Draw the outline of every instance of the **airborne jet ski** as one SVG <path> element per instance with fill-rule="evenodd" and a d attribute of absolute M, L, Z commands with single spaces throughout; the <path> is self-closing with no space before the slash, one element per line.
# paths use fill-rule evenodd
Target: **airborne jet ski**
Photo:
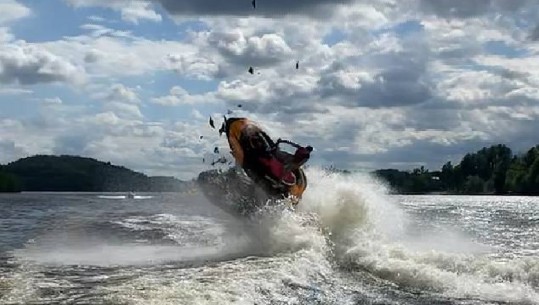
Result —
<path fill-rule="evenodd" d="M 311 146 L 304 147 L 290 141 L 280 139 L 275 142 L 258 126 L 253 122 L 245 118 L 225 118 L 224 128 L 231 151 L 237 165 L 241 167 L 250 179 L 264 190 L 270 197 L 275 199 L 290 198 L 295 206 L 298 203 L 307 186 L 307 179 L 302 167 L 310 157 L 312 150 Z M 289 153 L 281 149 L 280 144 L 288 144 L 296 149 L 294 154 Z"/>

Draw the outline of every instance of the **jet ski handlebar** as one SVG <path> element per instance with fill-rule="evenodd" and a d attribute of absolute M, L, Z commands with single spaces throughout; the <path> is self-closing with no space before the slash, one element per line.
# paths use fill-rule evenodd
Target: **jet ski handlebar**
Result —
<path fill-rule="evenodd" d="M 275 145 L 275 149 L 276 148 L 282 143 L 288 144 L 298 149 L 301 148 L 305 148 L 309 151 L 312 151 L 313 148 L 310 146 L 304 147 L 298 144 L 288 140 L 284 140 L 280 138 L 276 141 Z"/>

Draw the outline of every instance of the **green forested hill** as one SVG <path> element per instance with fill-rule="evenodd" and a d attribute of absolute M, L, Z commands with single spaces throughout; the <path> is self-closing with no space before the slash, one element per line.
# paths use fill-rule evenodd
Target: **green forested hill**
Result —
<path fill-rule="evenodd" d="M 440 170 L 430 171 L 422 167 L 407 171 L 392 169 L 375 170 L 373 174 L 388 182 L 396 193 L 415 194 L 437 192 L 459 194 L 508 194 L 539 195 L 539 144 L 524 153 L 515 155 L 507 146 L 500 144 L 466 154 L 458 164 L 454 165 L 448 161 Z M 183 191 L 189 183 L 170 177 L 150 177 L 123 167 L 102 162 L 94 159 L 75 156 L 57 156 L 39 155 L 21 159 L 0 167 L 0 191 L 145 191 Z"/>
<path fill-rule="evenodd" d="M 75 156 L 60 156 L 38 155 L 17 160 L 2 167 L 4 174 L 12 176 L 22 191 L 181 191 L 187 183 L 171 177 L 150 177 L 123 167 L 102 162 L 94 159 Z M 0 181 L 4 180 L 0 175 Z"/>
<path fill-rule="evenodd" d="M 11 174 L 5 172 L 2 165 L 1 167 L 0 165 L 0 192 L 19 192 L 20 190 L 20 185 L 17 178 Z"/>
<path fill-rule="evenodd" d="M 440 192 L 459 194 L 508 194 L 539 195 L 539 145 L 531 148 L 526 153 L 514 155 L 509 147 L 501 144 L 489 147 L 485 147 L 474 153 L 467 153 L 457 166 L 448 161 L 439 171 L 430 172 L 422 167 L 409 171 L 400 171 L 392 169 L 378 170 L 373 173 L 386 181 L 399 193 L 417 193 Z"/>

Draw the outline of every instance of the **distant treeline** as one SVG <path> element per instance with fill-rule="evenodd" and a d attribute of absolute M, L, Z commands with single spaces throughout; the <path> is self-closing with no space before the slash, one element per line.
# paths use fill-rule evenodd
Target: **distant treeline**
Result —
<path fill-rule="evenodd" d="M 441 193 L 460 194 L 506 194 L 539 195 L 539 145 L 530 149 L 524 154 L 514 155 L 509 147 L 500 144 L 479 150 L 475 153 L 466 154 L 457 166 L 448 161 L 439 171 L 430 171 L 422 167 L 407 171 L 392 169 L 382 169 L 372 173 L 386 181 L 396 193 L 407 194 Z M 123 167 L 102 162 L 94 159 L 75 156 L 55 156 L 40 155 L 21 159 L 0 167 L 0 192 L 37 191 L 182 191 L 189 187 L 189 183 L 172 177 L 150 177 Z M 329 169 L 333 171 L 348 173 L 334 168 Z"/>
<path fill-rule="evenodd" d="M 146 191 L 150 192 L 169 191 L 184 191 L 188 183 L 172 177 L 149 177 L 121 166 L 114 165 L 89 158 L 74 156 L 60 156 L 38 155 L 24 158 L 0 167 L 0 191 L 5 192 L 32 191 L 85 191 L 94 192 L 117 191 Z"/>
<path fill-rule="evenodd" d="M 513 155 L 511 149 L 502 144 L 479 150 L 475 153 L 466 154 L 458 165 L 454 165 L 448 161 L 440 170 L 431 172 L 423 167 L 408 171 L 401 171 L 393 169 L 386 169 L 374 171 L 375 175 L 387 181 L 397 193 L 419 194 L 436 192 L 458 194 L 506 194 L 539 195 L 539 145 L 529 149 L 525 154 Z"/>
<path fill-rule="evenodd" d="M 1 165 L 0 167 L 0 192 L 19 192 L 21 188 L 20 189 L 20 184 L 17 178 L 14 176 L 8 173 L 4 172 Z"/>

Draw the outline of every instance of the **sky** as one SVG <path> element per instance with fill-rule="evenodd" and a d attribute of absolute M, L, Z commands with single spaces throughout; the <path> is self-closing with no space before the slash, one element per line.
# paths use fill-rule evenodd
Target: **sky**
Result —
<path fill-rule="evenodd" d="M 0 165 L 36 154 L 79 155 L 117 164 L 148 174 L 190 179 L 211 168 L 208 161 L 220 156 L 212 153 L 217 145 L 223 156 L 228 156 L 227 140 L 207 124 L 211 115 L 219 128 L 223 114 L 254 119 L 274 138 L 286 138 L 315 148 L 310 164 L 362 171 L 384 168 L 410 169 L 420 166 L 438 170 L 446 161 L 459 162 L 463 155 L 501 142 L 519 153 L 539 143 L 539 8 L 534 0 L 257 0 L 255 10 L 249 0 L 0 0 Z M 255 71 L 252 75 L 247 72 L 251 65 Z"/>

